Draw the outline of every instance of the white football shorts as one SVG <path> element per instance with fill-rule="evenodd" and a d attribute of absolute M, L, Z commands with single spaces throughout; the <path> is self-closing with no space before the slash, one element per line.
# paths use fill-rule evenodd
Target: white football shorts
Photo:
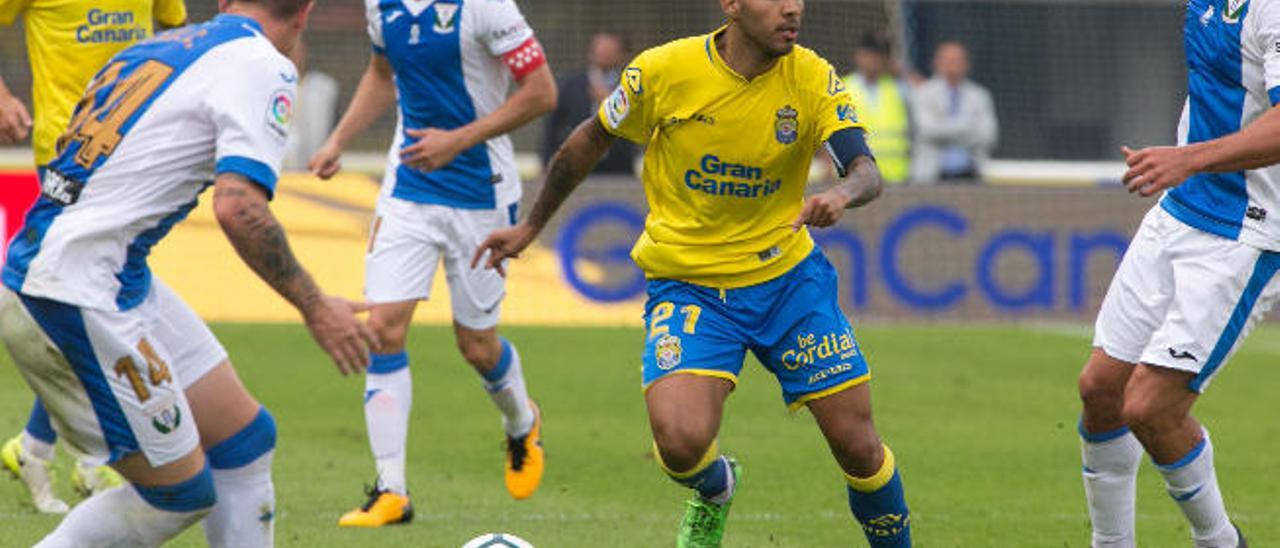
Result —
<path fill-rule="evenodd" d="M 228 358 L 226 352 L 206 326 L 173 292 L 153 277 L 150 294 L 138 307 L 122 312 L 88 309 L 40 298 L 23 297 L 0 287 L 0 336 L 22 374 L 42 400 L 65 447 L 80 460 L 94 464 L 106 464 L 140 450 L 154 467 L 175 461 L 199 446 L 197 429 L 184 390 Z"/>
<path fill-rule="evenodd" d="M 475 210 L 412 202 L 383 194 L 377 204 L 367 251 L 365 297 L 374 304 L 429 299 L 437 266 L 443 260 L 454 320 L 466 328 L 481 330 L 496 326 L 500 315 L 500 304 L 505 294 L 505 279 L 494 270 L 486 270 L 483 264 L 472 270 L 470 263 L 478 246 L 495 230 L 513 226 L 515 214 L 514 205 L 492 209 Z"/>
<path fill-rule="evenodd" d="M 1104 300 L 1096 322 L 1094 344 L 1112 358 L 1131 363 L 1142 363 L 1185 371 L 1196 375 L 1188 388 L 1201 393 L 1253 327 L 1266 314 L 1280 293 L 1274 274 L 1280 269 L 1280 253 L 1265 251 L 1192 228 L 1167 213 L 1159 204 L 1147 213 L 1120 264 Z"/>

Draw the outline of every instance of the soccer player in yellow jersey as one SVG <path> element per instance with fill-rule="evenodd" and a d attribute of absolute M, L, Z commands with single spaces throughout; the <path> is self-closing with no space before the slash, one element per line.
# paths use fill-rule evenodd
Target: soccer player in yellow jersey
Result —
<path fill-rule="evenodd" d="M 33 79 L 34 119 L 0 78 L 0 145 L 20 143 L 34 130 L 32 137 L 37 171 L 43 179 L 44 166 L 53 159 L 56 140 L 67 127 L 73 110 L 91 79 L 114 54 L 153 34 L 153 21 L 165 28 L 184 25 L 187 15 L 183 0 L 0 0 L 0 26 L 8 26 L 22 16 Z M 53 494 L 48 467 L 53 458 L 56 436 L 42 403 L 37 399 L 23 433 L 7 441 L 0 450 L 0 462 L 27 485 L 38 511 L 52 513 L 65 513 L 68 505 Z M 72 473 L 73 485 L 85 495 L 122 482 L 118 475 L 108 467 L 77 466 Z"/>
<path fill-rule="evenodd" d="M 873 547 L 910 546 L 909 515 L 893 454 L 880 440 L 872 423 L 867 365 L 837 302 L 837 274 L 813 241 L 805 225 L 824 227 L 836 223 L 846 210 L 876 199 L 883 184 L 843 84 L 830 65 L 810 50 L 795 46 L 803 9 L 803 0 L 719 0 L 729 23 L 711 34 L 678 40 L 642 53 L 624 70 L 619 87 L 601 107 L 599 115 L 580 124 L 550 162 L 546 183 L 528 218 L 514 227 L 494 232 L 477 251 L 473 261 L 502 271 L 502 261 L 523 251 L 618 136 L 646 145 L 643 179 L 650 211 L 632 256 L 649 278 L 642 379 L 658 460 L 670 478 L 697 491 L 687 507 L 676 545 L 683 547 L 719 546 L 740 467 L 720 453 L 716 440 L 724 403 L 733 388 L 748 349 L 778 378 L 785 402 L 793 408 L 809 407 L 847 480 L 849 505 Z M 810 161 L 820 146 L 826 149 L 843 181 L 806 199 L 805 190 Z"/>

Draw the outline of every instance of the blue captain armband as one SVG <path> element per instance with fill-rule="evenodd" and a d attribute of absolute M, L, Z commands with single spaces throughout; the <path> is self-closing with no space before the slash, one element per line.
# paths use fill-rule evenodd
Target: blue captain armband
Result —
<path fill-rule="evenodd" d="M 824 144 L 824 145 L 836 168 L 839 177 L 843 178 L 848 175 L 848 170 L 859 156 L 865 156 L 875 159 L 866 143 L 864 130 L 860 128 L 846 128 L 833 133 Z"/>

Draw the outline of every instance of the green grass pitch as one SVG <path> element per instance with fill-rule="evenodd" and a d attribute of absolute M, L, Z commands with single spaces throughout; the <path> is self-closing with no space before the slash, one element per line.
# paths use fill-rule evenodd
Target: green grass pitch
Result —
<path fill-rule="evenodd" d="M 278 499 L 277 543 L 281 546 L 421 546 L 454 548 L 481 532 L 513 532 L 541 547 L 670 547 L 687 492 L 665 479 L 649 455 L 650 440 L 638 384 L 640 331 L 631 329 L 510 328 L 504 331 L 520 348 L 533 395 L 543 404 L 549 465 L 542 488 L 530 501 L 510 501 L 502 485 L 500 420 L 474 375 L 458 357 L 448 328 L 419 327 L 410 335 L 416 393 L 409 451 L 409 481 L 418 515 L 412 525 L 374 530 L 340 530 L 334 525 L 339 514 L 362 502 L 361 486 L 374 476 L 361 413 L 362 379 L 341 379 L 299 326 L 215 325 L 247 385 L 276 415 L 281 432 L 274 473 Z M 873 369 L 873 396 L 879 429 L 898 454 L 913 512 L 914 534 L 919 547 L 1059 547 L 1087 545 L 1088 528 L 1079 475 L 1075 378 L 1089 347 L 1085 329 L 870 326 L 858 332 Z M 729 522 L 726 547 L 865 545 L 846 508 L 841 477 L 808 413 L 787 414 L 771 378 L 752 362 L 727 408 L 721 445 L 744 464 L 743 481 Z M 1280 474 L 1275 474 L 1278 432 L 1274 391 L 1280 384 L 1278 329 L 1269 326 L 1256 333 L 1199 405 L 1198 413 L 1214 433 L 1220 476 L 1232 514 L 1256 546 L 1280 545 Z M 1140 476 L 1138 539 L 1145 546 L 1190 546 L 1186 526 L 1149 463 Z M 36 514 L 15 482 L 0 478 L 0 546 L 29 546 L 56 525 L 57 519 Z M 6 437 L 20 430 L 32 397 L 14 368 L 0 352 L 0 435 Z M 71 500 L 65 456 L 61 455 L 58 491 Z M 202 533 L 190 530 L 173 545 L 202 546 Z"/>

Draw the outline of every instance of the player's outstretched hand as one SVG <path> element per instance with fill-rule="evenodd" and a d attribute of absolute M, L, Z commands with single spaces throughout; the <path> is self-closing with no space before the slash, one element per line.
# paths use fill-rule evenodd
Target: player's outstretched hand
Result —
<path fill-rule="evenodd" d="M 1180 147 L 1162 146 L 1145 148 L 1135 151 L 1126 147 L 1121 147 L 1128 169 L 1122 179 L 1128 191 L 1146 197 L 1151 196 L 1180 184 L 1196 173 L 1190 154 Z"/>
<path fill-rule="evenodd" d="M 792 231 L 797 231 L 805 225 L 809 225 L 821 228 L 833 225 L 841 218 L 849 202 L 849 198 L 842 193 L 831 190 L 808 197 L 800 214 L 791 225 Z"/>
<path fill-rule="evenodd" d="M 538 231 L 524 222 L 511 228 L 494 231 L 476 250 L 471 265 L 473 269 L 477 268 L 487 252 L 489 257 L 485 262 L 485 269 L 496 269 L 499 274 L 505 277 L 506 273 L 503 262 L 509 258 L 517 258 L 522 251 L 536 238 Z"/>
<path fill-rule="evenodd" d="M 307 327 L 319 346 L 332 357 L 340 373 L 344 376 L 360 372 L 367 368 L 370 362 L 370 352 L 378 350 L 378 341 L 371 329 L 356 317 L 357 313 L 368 311 L 373 306 L 366 303 L 358 303 L 337 297 L 325 296 L 306 312 L 305 319 Z"/>
<path fill-rule="evenodd" d="M 18 143 L 26 138 L 32 126 L 32 119 L 25 106 L 22 102 L 12 95 L 5 94 L 0 96 L 0 143 L 5 145 Z"/>
<path fill-rule="evenodd" d="M 332 141 L 328 141 L 313 155 L 308 164 L 308 169 L 315 175 L 324 180 L 329 179 L 338 173 L 341 169 L 341 160 L 342 148 Z"/>
<path fill-rule="evenodd" d="M 403 163 L 415 169 L 428 172 L 439 169 L 447 165 L 466 148 L 463 139 L 453 131 L 449 131 L 432 128 L 424 129 L 407 129 L 406 134 L 419 140 L 415 143 L 401 150 L 401 158 Z"/>

